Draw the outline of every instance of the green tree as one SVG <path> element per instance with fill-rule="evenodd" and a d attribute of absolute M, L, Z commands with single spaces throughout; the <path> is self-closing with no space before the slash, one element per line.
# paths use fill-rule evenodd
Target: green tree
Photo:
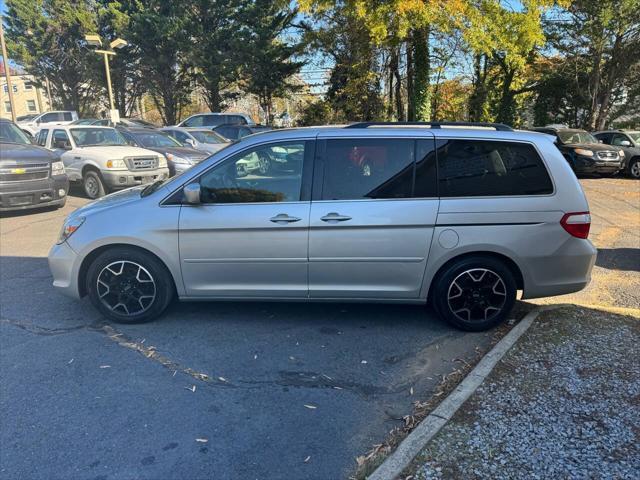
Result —
<path fill-rule="evenodd" d="M 89 2 L 70 0 L 7 0 L 6 27 L 6 34 L 10 58 L 22 65 L 26 72 L 35 76 L 39 83 L 49 78 L 55 107 L 76 110 L 82 114 L 91 112 L 96 94 L 94 78 L 96 61 L 96 55 L 87 48 L 83 40 L 85 34 L 93 32 L 97 29 L 97 19 L 95 10 Z"/>
<path fill-rule="evenodd" d="M 146 0 L 142 2 L 135 0 L 121 1 L 121 10 L 130 17 L 127 38 L 134 46 L 139 57 L 140 72 L 146 82 L 146 86 L 160 114 L 162 121 L 168 125 L 175 124 L 180 117 L 181 110 L 189 101 L 189 96 L 193 88 L 193 78 L 189 52 L 193 45 L 189 30 L 189 18 L 183 3 L 160 0 Z"/>
<path fill-rule="evenodd" d="M 239 0 L 188 0 L 183 3 L 189 14 L 189 28 L 192 45 L 190 49 L 190 57 L 197 83 L 202 87 L 206 102 L 211 111 L 217 112 L 223 110 L 226 100 L 233 95 L 228 89 L 238 81 L 243 59 L 242 49 L 247 47 L 241 40 L 241 32 L 245 26 L 240 23 L 239 16 L 247 4 Z"/>
<path fill-rule="evenodd" d="M 241 85 L 246 92 L 256 95 L 265 116 L 266 122 L 270 124 L 273 120 L 272 106 L 274 98 L 284 96 L 291 92 L 300 89 L 299 85 L 291 82 L 292 77 L 300 72 L 304 62 L 295 60 L 296 56 L 302 53 L 303 47 L 301 43 L 296 41 L 285 41 L 283 35 L 285 31 L 291 24 L 297 13 L 294 9 L 289 8 L 289 2 L 284 0 L 253 0 L 243 9 L 242 22 L 246 27 L 243 31 L 243 61 Z"/>

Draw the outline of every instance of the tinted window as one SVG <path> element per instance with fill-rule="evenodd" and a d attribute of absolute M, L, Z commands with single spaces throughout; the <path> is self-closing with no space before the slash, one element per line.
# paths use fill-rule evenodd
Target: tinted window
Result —
<path fill-rule="evenodd" d="M 418 198 L 438 197 L 437 186 L 436 155 L 434 147 L 434 139 L 429 140 L 417 140 L 415 181 L 413 197 Z"/>
<path fill-rule="evenodd" d="M 52 113 L 47 113 L 43 115 L 40 119 L 40 122 L 44 123 L 49 122 L 62 121 L 62 114 L 59 112 L 50 112 Z"/>
<path fill-rule="evenodd" d="M 71 112 L 65 112 L 64 111 L 63 116 L 64 121 L 71 121 L 73 120 Z"/>
<path fill-rule="evenodd" d="M 322 191 L 322 200 L 340 200 L 370 198 L 408 198 L 412 195 L 413 173 L 413 150 L 414 140 L 396 139 L 343 139 L 327 141 L 324 157 L 324 177 Z"/>
<path fill-rule="evenodd" d="M 63 148 L 69 144 L 69 139 L 66 131 L 62 130 L 54 130 L 53 133 L 52 144 L 52 148 Z"/>
<path fill-rule="evenodd" d="M 629 139 L 625 135 L 621 134 L 615 134 L 612 139 L 611 144 L 617 146 L 622 146 L 622 142 L 625 141 L 631 143 Z"/>
<path fill-rule="evenodd" d="M 240 139 L 241 135 L 240 129 L 236 128 L 232 126 L 220 126 L 215 129 L 215 132 L 219 134 L 228 139 L 235 140 Z"/>
<path fill-rule="evenodd" d="M 41 129 L 38 134 L 36 138 L 36 141 L 37 145 L 42 146 L 46 146 L 46 142 L 49 130 L 47 129 Z"/>
<path fill-rule="evenodd" d="M 305 142 L 291 142 L 257 147 L 226 160 L 203 175 L 200 180 L 201 190 L 201 198 L 203 203 L 243 203 L 299 201 L 302 187 L 302 175 L 305 152 Z"/>
<path fill-rule="evenodd" d="M 440 197 L 489 196 L 550 194 L 553 190 L 552 183 L 544 165 L 535 148 L 529 144 L 509 142 L 473 140 L 444 140 L 437 146 L 439 186 Z"/>

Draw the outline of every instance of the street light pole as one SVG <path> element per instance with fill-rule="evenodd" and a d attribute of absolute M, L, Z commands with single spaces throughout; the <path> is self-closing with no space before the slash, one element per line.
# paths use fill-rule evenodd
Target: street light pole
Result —
<path fill-rule="evenodd" d="M 110 117 L 113 123 L 117 123 L 119 120 L 119 113 L 115 107 L 110 74 L 109 57 L 111 55 L 116 55 L 115 49 L 119 49 L 127 45 L 126 41 L 120 38 L 117 38 L 109 43 L 110 50 L 100 50 L 96 49 L 95 52 L 103 55 L 109 99 L 110 109 Z M 92 34 L 84 36 L 87 43 L 93 46 L 100 47 L 102 46 L 102 41 L 98 35 Z"/>
<path fill-rule="evenodd" d="M 16 106 L 14 101 L 13 92 L 10 69 L 4 37 L 3 22 L 2 16 L 0 16 L 0 46 L 2 53 L 5 75 L 6 79 L 10 105 L 12 119 L 15 124 L 16 121 Z"/>
<path fill-rule="evenodd" d="M 103 54 L 106 76 L 108 92 L 110 105 L 110 109 L 113 110 L 115 109 L 112 88 L 110 73 L 109 62 L 109 55 L 115 55 L 115 52 L 103 50 L 96 50 L 96 53 Z"/>

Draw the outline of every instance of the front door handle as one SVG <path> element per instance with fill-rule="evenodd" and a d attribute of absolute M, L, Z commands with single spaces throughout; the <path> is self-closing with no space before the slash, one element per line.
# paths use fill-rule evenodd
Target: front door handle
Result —
<path fill-rule="evenodd" d="M 300 218 L 287 215 L 288 214 L 279 214 L 269 219 L 271 222 L 280 224 L 284 225 L 285 224 L 297 222 L 301 220 Z"/>
<path fill-rule="evenodd" d="M 332 212 L 320 218 L 321 221 L 332 223 L 338 222 L 347 221 L 352 219 L 352 217 L 343 215 L 341 215 L 335 212 Z"/>

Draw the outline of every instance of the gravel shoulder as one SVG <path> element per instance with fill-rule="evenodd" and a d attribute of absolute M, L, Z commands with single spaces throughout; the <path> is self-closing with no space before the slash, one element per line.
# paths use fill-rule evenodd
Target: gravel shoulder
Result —
<path fill-rule="evenodd" d="M 637 354 L 640 337 L 640 318 L 575 306 L 567 306 L 542 313 L 527 332 L 505 356 L 486 380 L 454 416 L 426 446 L 403 475 L 402 479 L 473 478 L 511 479 L 516 478 L 608 478 L 631 479 L 640 477 L 640 358 Z"/>

